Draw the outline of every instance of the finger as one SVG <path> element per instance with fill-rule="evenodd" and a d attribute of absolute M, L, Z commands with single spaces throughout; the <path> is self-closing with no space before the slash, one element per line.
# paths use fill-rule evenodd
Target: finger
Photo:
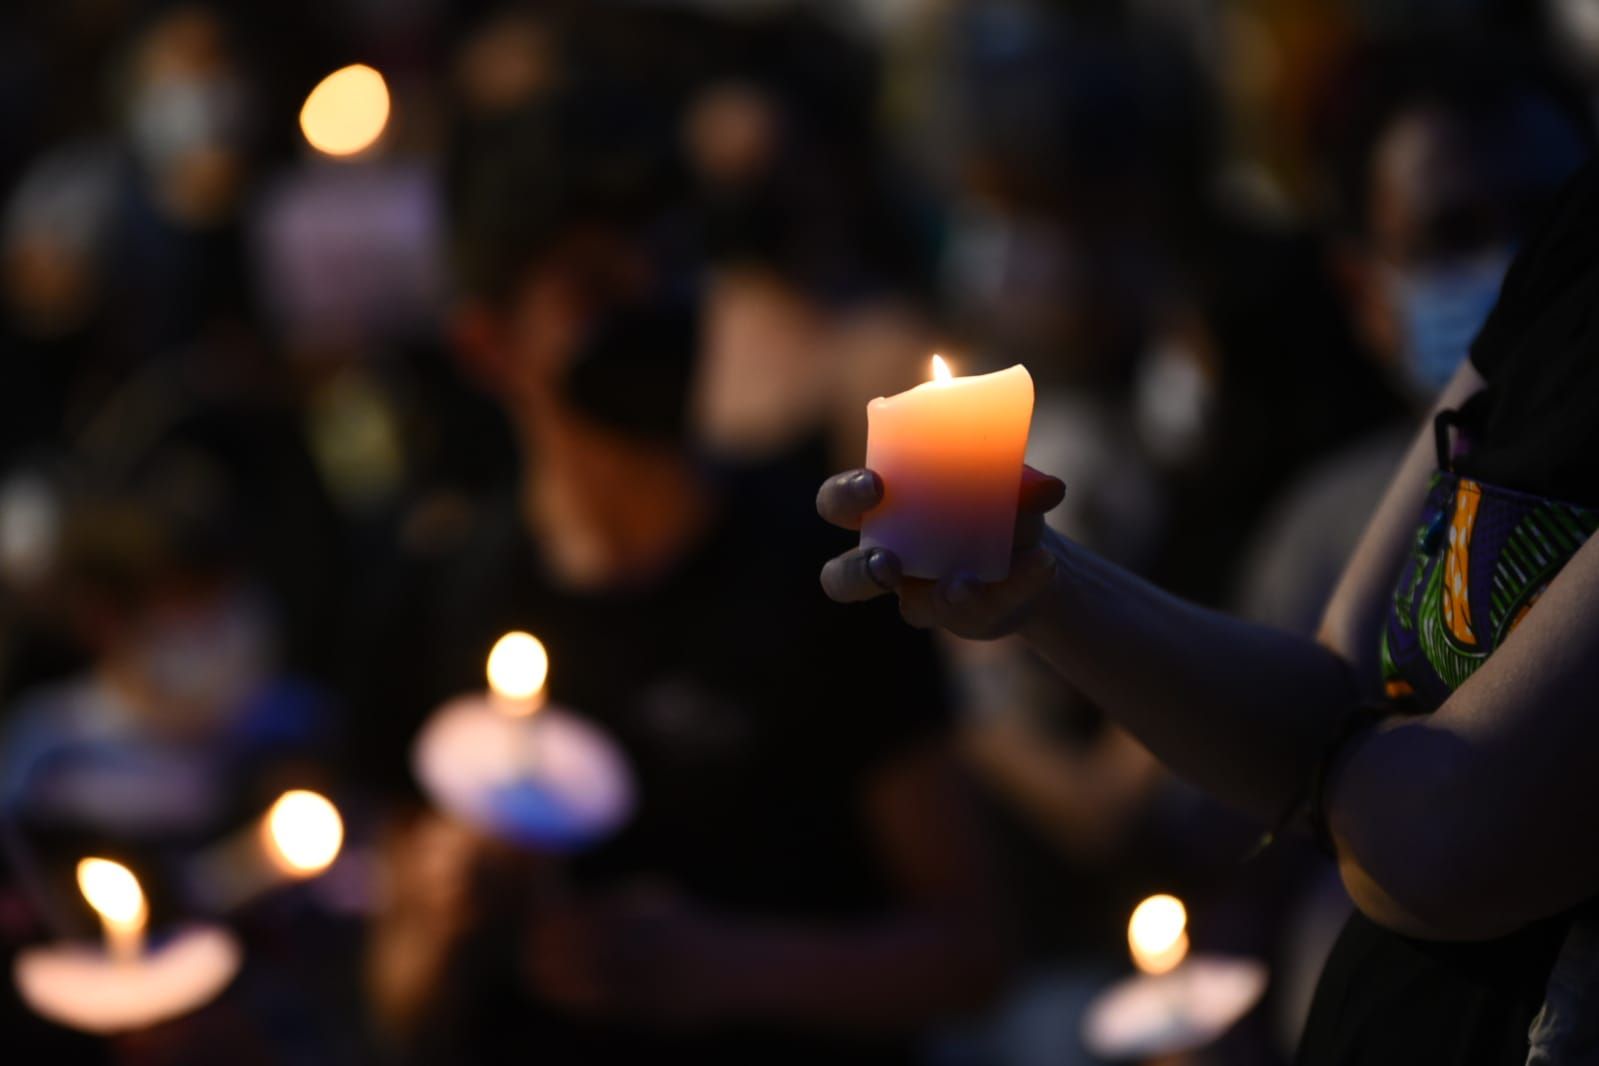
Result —
<path fill-rule="evenodd" d="M 1042 538 L 1046 525 L 1043 513 L 1022 511 L 1017 516 L 1013 540 L 1013 554 L 1017 555 L 1038 545 Z"/>
<path fill-rule="evenodd" d="M 929 609 L 936 624 L 964 635 L 995 636 L 1011 630 L 1022 613 L 1052 580 L 1056 565 L 1053 555 L 1044 549 L 1036 548 L 1020 553 L 1013 562 L 1011 573 L 1004 581 L 986 584 L 966 575 L 959 575 L 940 582 L 931 595 Z"/>
<path fill-rule="evenodd" d="M 900 584 L 899 595 L 900 614 L 903 620 L 916 628 L 929 629 L 939 625 L 939 610 L 936 602 L 937 592 L 934 582 L 918 579 L 907 579 Z"/>
<path fill-rule="evenodd" d="M 859 602 L 872 599 L 897 588 L 901 581 L 900 564 L 893 554 L 881 548 L 855 548 L 826 562 L 821 572 L 821 584 L 828 597 L 840 603 Z"/>
<path fill-rule="evenodd" d="M 1041 472 L 1029 466 L 1024 466 L 1019 499 L 1019 510 L 1023 513 L 1045 514 L 1063 502 L 1066 491 L 1065 483 L 1060 479 Z"/>
<path fill-rule="evenodd" d="M 833 476 L 823 483 L 818 493 L 816 504 L 818 512 L 829 523 L 850 530 L 859 529 L 862 517 L 882 500 L 883 490 L 880 478 L 871 470 L 857 469 Z"/>

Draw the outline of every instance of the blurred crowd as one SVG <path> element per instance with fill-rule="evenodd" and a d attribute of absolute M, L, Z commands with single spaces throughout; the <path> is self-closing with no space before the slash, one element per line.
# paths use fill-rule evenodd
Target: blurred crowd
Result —
<path fill-rule="evenodd" d="M 1039 386 L 1028 461 L 1068 483 L 1056 528 L 1184 595 L 1307 633 L 1404 445 L 1486 315 L 1518 239 L 1591 150 L 1599 125 L 1599 5 L 1586 0 L 859 0 L 181 3 L 66 0 L 0 11 L 0 961 L 0 1030 L 18 1062 L 215 1063 L 344 1063 L 636 1062 L 659 1052 L 714 1062 L 1092 1063 L 1078 1033 L 1087 1001 L 1129 969 L 1126 915 L 1152 891 L 1186 899 L 1195 949 L 1264 959 L 1273 979 L 1262 1008 L 1187 1062 L 1278 1063 L 1290 1057 L 1315 973 L 1348 905 L 1325 860 L 1290 841 L 1250 858 L 1259 829 L 1186 789 L 1018 645 L 934 641 L 879 606 L 849 611 L 824 600 L 814 575 L 839 545 L 810 508 L 820 478 L 862 461 L 866 402 L 925 380 L 933 351 L 968 375 L 1024 362 Z M 613 733 L 638 778 L 639 810 L 615 836 L 577 854 L 509 844 L 437 814 L 411 777 L 412 737 L 439 704 L 476 688 L 496 635 L 534 631 L 550 649 L 550 696 Z M 120 856 L 146 883 L 154 928 L 203 917 L 227 922 L 246 948 L 241 976 L 215 1004 L 156 1029 L 103 1040 L 36 1018 L 11 988 L 8 961 L 25 946 L 96 932 L 70 871 L 85 854 Z M 344 811 L 349 842 L 325 877 L 226 907 L 195 884 L 193 857 L 240 830 L 286 787 L 316 787 Z M 355 62 L 380 72 L 389 98 L 376 142 L 341 156 L 308 144 L 300 109 L 323 76 Z"/>

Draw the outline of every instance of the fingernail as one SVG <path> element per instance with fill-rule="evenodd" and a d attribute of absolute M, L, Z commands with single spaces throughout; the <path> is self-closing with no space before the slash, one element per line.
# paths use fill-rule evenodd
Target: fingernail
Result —
<path fill-rule="evenodd" d="M 959 605 L 969 602 L 977 593 L 977 582 L 968 577 L 954 579 L 947 587 L 944 598 L 952 605 Z"/>
<path fill-rule="evenodd" d="M 892 588 L 895 577 L 894 568 L 886 552 L 881 549 L 874 549 L 867 556 L 867 569 L 874 582 L 886 589 Z"/>
<path fill-rule="evenodd" d="M 875 474 L 868 470 L 860 470 L 850 477 L 850 486 L 852 491 L 862 494 L 874 494 L 877 490 L 877 480 Z"/>

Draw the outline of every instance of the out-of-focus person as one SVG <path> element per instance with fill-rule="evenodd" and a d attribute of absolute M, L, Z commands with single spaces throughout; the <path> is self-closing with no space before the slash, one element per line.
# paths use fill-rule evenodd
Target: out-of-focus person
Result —
<path fill-rule="evenodd" d="M 1331 255 L 1363 355 L 1380 368 L 1410 404 L 1394 421 L 1331 455 L 1303 475 L 1273 507 L 1253 539 L 1237 597 L 1245 615 L 1304 633 L 1313 631 L 1330 590 L 1419 417 L 1435 400 L 1489 314 L 1515 246 L 1563 181 L 1581 164 L 1593 141 L 1576 118 L 1539 81 L 1486 57 L 1401 49 L 1367 80 L 1366 102 L 1346 135 L 1337 208 L 1340 228 Z"/>
<path fill-rule="evenodd" d="M 9 197 L 0 238 L 0 354 L 7 384 L 0 446 L 61 441 L 147 360 L 247 326 L 254 315 L 238 215 L 253 166 L 253 95 L 222 14 L 201 5 L 176 5 L 151 15 L 135 30 L 109 78 L 99 86 L 111 97 L 108 129 L 78 131 L 37 155 L 25 168 Z"/>
<path fill-rule="evenodd" d="M 285 789 L 310 786 L 343 797 L 329 775 L 340 726 L 325 690 L 293 672 L 259 539 L 264 523 L 250 496 L 269 487 L 227 448 L 228 433 L 197 413 L 141 447 L 126 438 L 118 455 L 59 466 L 54 544 L 32 605 L 75 641 L 87 663 L 77 672 L 23 689 L 0 716 L 0 896 L 8 916 L 0 935 L 0 953 L 56 937 L 93 935 L 92 918 L 77 902 L 70 871 L 86 855 L 122 856 L 140 872 L 158 931 L 185 920 L 226 918 L 245 943 L 246 965 L 225 997 L 193 1016 L 108 1046 L 135 1062 L 196 1061 L 223 1031 L 260 1051 L 265 1062 L 322 1054 L 353 1037 L 352 1006 L 340 1004 L 338 975 L 353 964 L 352 927 L 297 894 L 264 908 L 253 906 L 264 884 L 237 852 L 254 847 L 261 814 Z M 302 966 L 322 976 L 308 981 Z"/>
<path fill-rule="evenodd" d="M 1512 252 L 1533 221 L 1585 155 L 1590 141 L 1579 122 L 1539 82 L 1496 61 L 1454 51 L 1417 53 L 1409 46 L 1388 49 L 1386 63 L 1368 74 L 1363 97 L 1343 134 L 1342 161 L 1332 160 L 1338 230 L 1330 252 L 1363 355 L 1387 375 L 1410 406 L 1392 421 L 1313 465 L 1274 503 L 1249 541 L 1236 595 L 1237 609 L 1248 618 L 1307 635 L 1314 632 L 1344 564 L 1422 417 L 1458 367 L 1497 298 Z M 1282 1046 L 1293 1047 L 1306 1020 L 1317 976 L 1352 905 L 1330 867 L 1318 866 L 1287 921 L 1277 1011 Z"/>
<path fill-rule="evenodd" d="M 1383 418 L 1394 404 L 1378 374 L 1351 359 L 1342 317 L 1315 245 L 1303 228 L 1238 193 L 1221 164 L 1218 91 L 1195 56 L 1197 44 L 1133 19 L 1124 24 L 1039 6 L 977 3 L 954 10 L 946 37 L 956 80 L 952 111 L 956 159 L 943 264 L 945 300 L 980 367 L 1025 360 L 1039 384 L 1039 460 L 1058 470 L 1074 489 L 1052 522 L 1111 551 L 1120 561 L 1211 602 L 1224 596 L 1240 538 L 1266 498 L 1307 461 Z"/>
<path fill-rule="evenodd" d="M 502 631 L 529 629 L 550 649 L 550 699 L 596 719 L 619 741 L 638 779 L 638 813 L 614 838 L 569 859 L 495 846 L 429 818 L 395 836 L 389 879 L 404 886 L 374 933 L 371 977 L 380 1023 L 402 1058 L 431 1062 L 632 1062 L 657 1053 L 708 1062 L 904 1061 L 922 1028 L 983 1002 L 1000 981 L 1008 954 L 987 860 L 945 745 L 943 673 L 928 641 L 896 636 L 891 619 L 834 612 L 798 561 L 825 531 L 797 510 L 785 483 L 716 479 L 694 456 L 685 411 L 699 344 L 694 265 L 675 259 L 656 225 L 670 206 L 676 125 L 671 101 L 589 77 L 466 134 L 454 195 L 459 299 L 453 326 L 463 365 L 504 405 L 522 450 L 518 482 L 453 550 L 413 561 L 419 580 L 385 611 L 396 624 L 374 630 L 363 759 L 402 768 L 410 732 L 423 713 L 449 695 L 481 686 L 483 655 Z M 835 699 L 837 678 L 875 676 L 890 661 L 909 682 Z M 744 575 L 775 570 L 790 576 L 752 598 Z M 828 665 L 795 672 L 796 654 Z M 779 637 L 753 621 L 783 618 Z"/>
<path fill-rule="evenodd" d="M 811 15 L 796 11 L 750 21 L 720 46 L 712 76 L 693 89 L 682 116 L 682 147 L 693 188 L 694 212 L 711 267 L 707 277 L 704 352 L 690 405 L 695 434 L 709 455 L 737 467 L 784 463 L 795 469 L 862 453 L 865 403 L 923 379 L 937 332 L 927 312 L 914 209 L 920 190 L 910 174 L 897 170 L 877 139 L 878 62 L 872 53 Z"/>
<path fill-rule="evenodd" d="M 78 675 L 24 692 L 5 719 L 3 791 L 7 816 L 23 824 L 113 840 L 191 843 L 216 832 L 258 800 L 246 783 L 331 752 L 336 725 L 324 695 L 283 671 L 279 616 L 262 573 L 243 484 L 200 418 L 180 428 L 120 469 L 84 471 L 63 478 L 61 513 L 50 583 L 56 612 L 87 654 L 89 666 Z"/>

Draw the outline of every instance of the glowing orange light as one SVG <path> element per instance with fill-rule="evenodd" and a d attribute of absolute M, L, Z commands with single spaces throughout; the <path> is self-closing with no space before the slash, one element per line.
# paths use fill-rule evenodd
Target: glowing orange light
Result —
<path fill-rule="evenodd" d="M 935 354 L 931 358 L 932 372 L 932 381 L 939 383 L 947 383 L 953 379 L 953 375 L 948 365 L 941 355 Z"/>
<path fill-rule="evenodd" d="M 1188 951 L 1189 942 L 1186 930 L 1187 917 L 1186 909 L 1180 900 L 1170 895 L 1161 894 L 1144 899 L 1133 911 L 1128 928 L 1128 940 L 1133 961 L 1140 971 L 1152 976 L 1169 972 L 1182 962 Z"/>
<path fill-rule="evenodd" d="M 76 869 L 77 882 L 81 893 L 100 917 L 110 953 L 120 958 L 128 958 L 138 955 L 148 917 L 146 900 L 138 880 L 126 866 L 110 860 L 90 857 L 80 860 Z"/>
<path fill-rule="evenodd" d="M 504 634 L 494 645 L 487 660 L 486 674 L 490 689 L 509 713 L 526 714 L 536 709 L 546 681 L 549 667 L 548 655 L 541 641 L 526 632 L 515 631 Z"/>
<path fill-rule="evenodd" d="M 307 877 L 321 873 L 331 865 L 341 851 L 344 832 L 342 819 L 336 807 L 320 794 L 305 790 L 292 790 L 283 794 L 273 805 L 266 818 L 265 829 L 274 856 L 286 871 L 296 876 Z"/>
<path fill-rule="evenodd" d="M 343 156 L 353 155 L 371 146 L 383 132 L 390 114 L 390 96 L 383 77 L 374 69 L 361 63 L 336 70 L 323 79 L 309 94 L 300 112 L 300 123 L 303 134 L 312 147 L 328 155 Z"/>

